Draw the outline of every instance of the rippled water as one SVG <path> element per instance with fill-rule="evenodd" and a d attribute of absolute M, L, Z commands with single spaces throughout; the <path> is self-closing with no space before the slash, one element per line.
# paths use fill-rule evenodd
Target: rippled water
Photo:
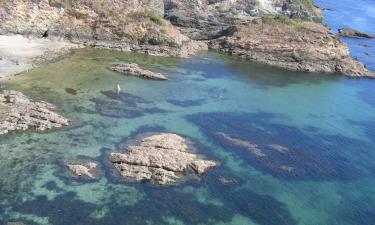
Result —
<path fill-rule="evenodd" d="M 319 225 L 372 224 L 375 219 L 375 162 L 375 102 L 369 95 L 375 88 L 373 80 L 353 80 L 337 76 L 293 73 L 275 68 L 250 63 L 211 52 L 186 60 L 87 49 L 78 51 L 61 61 L 33 70 L 8 82 L 8 87 L 23 91 L 34 98 L 47 100 L 57 105 L 60 112 L 73 120 L 72 126 L 46 133 L 28 132 L 14 133 L 1 137 L 0 153 L 1 221 L 25 221 L 29 224 L 131 224 L 258 224 L 262 225 L 283 224 Z M 191 178 L 174 186 L 160 187 L 145 183 L 137 183 L 118 180 L 112 174 L 105 155 L 125 140 L 133 139 L 136 135 L 148 131 L 163 131 L 174 132 L 191 138 L 199 144 L 199 152 L 208 158 L 220 161 L 222 166 L 198 178 Z M 72 160 L 92 159 L 100 162 L 104 172 L 100 181 L 88 182 L 69 178 L 62 164 L 62 160 Z M 110 65 L 119 62 L 135 62 L 146 68 L 164 73 L 170 77 L 170 81 L 154 81 L 124 76 L 107 70 Z M 258 157 L 239 145 L 233 144 L 223 137 L 222 132 L 232 138 L 255 144 L 267 156 Z M 111 99 L 110 93 L 118 82 L 127 95 L 127 103 Z M 102 108 L 109 101 L 114 108 Z M 134 106 L 135 111 L 127 111 L 127 106 Z"/>

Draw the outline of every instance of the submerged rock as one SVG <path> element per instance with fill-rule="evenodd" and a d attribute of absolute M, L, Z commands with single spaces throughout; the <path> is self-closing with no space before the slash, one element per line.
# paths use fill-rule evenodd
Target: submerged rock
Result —
<path fill-rule="evenodd" d="M 53 105 L 45 102 L 39 102 L 31 100 L 20 92 L 11 90 L 4 90 L 0 92 L 0 135 L 8 133 L 8 132 L 18 130 L 35 129 L 39 131 L 43 131 L 48 129 L 57 128 L 68 125 L 69 123 L 69 119 L 63 117 L 52 111 L 55 107 Z"/>
<path fill-rule="evenodd" d="M 257 144 L 254 144 L 248 141 L 247 141 L 232 137 L 229 135 L 225 133 L 221 132 L 217 132 L 216 134 L 231 143 L 235 145 L 243 147 L 249 151 L 249 152 L 257 157 L 266 157 L 267 155 L 259 148 Z"/>
<path fill-rule="evenodd" d="M 340 36 L 354 38 L 367 38 L 371 39 L 375 38 L 375 36 L 370 34 L 359 31 L 354 29 L 348 28 L 341 28 L 343 29 L 339 29 L 338 31 L 340 35 Z"/>
<path fill-rule="evenodd" d="M 168 80 L 168 78 L 164 75 L 160 73 L 156 73 L 151 71 L 145 70 L 139 67 L 139 65 L 135 63 L 131 63 L 127 64 L 123 63 L 124 64 L 116 64 L 111 67 L 112 70 L 123 74 L 128 75 L 136 76 L 149 79 L 158 80 Z"/>
<path fill-rule="evenodd" d="M 76 95 L 77 94 L 77 90 L 76 90 L 72 88 L 65 88 L 65 92 L 72 95 Z"/>
<path fill-rule="evenodd" d="M 127 153 L 110 153 L 110 159 L 113 165 L 118 171 L 122 177 L 137 181 L 151 181 L 154 183 L 161 185 L 171 184 L 175 183 L 188 173 L 191 172 L 197 175 L 201 175 L 209 169 L 218 166 L 218 163 L 214 161 L 201 159 L 198 155 L 190 151 L 190 148 L 186 139 L 178 135 L 169 133 L 160 133 L 141 139 L 138 145 L 134 145 L 126 146 Z"/>
<path fill-rule="evenodd" d="M 219 113 L 202 113 L 187 117 L 188 119 L 198 126 L 203 133 L 215 143 L 223 147 L 224 149 L 237 155 L 239 160 L 243 161 L 263 172 L 282 179 L 321 180 L 345 180 L 357 178 L 359 172 L 348 164 L 346 159 L 341 156 L 338 152 L 330 151 L 327 156 L 327 149 L 331 150 L 335 142 L 330 142 L 332 146 L 325 143 L 327 139 L 340 140 L 339 146 L 346 142 L 345 138 L 339 137 L 323 139 L 308 136 L 298 129 L 291 126 L 287 126 L 273 123 L 269 118 L 275 118 L 268 114 L 245 114 L 225 113 L 221 112 Z"/>
<path fill-rule="evenodd" d="M 92 170 L 96 168 L 97 168 L 98 164 L 94 162 L 88 162 L 83 164 L 77 163 L 66 163 L 66 165 L 70 172 L 76 176 L 83 177 L 91 179 L 95 179 L 96 177 L 93 175 Z"/>

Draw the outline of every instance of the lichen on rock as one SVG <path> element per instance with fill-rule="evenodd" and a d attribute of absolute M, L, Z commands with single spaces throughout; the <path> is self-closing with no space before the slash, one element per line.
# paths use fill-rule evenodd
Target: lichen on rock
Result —
<path fill-rule="evenodd" d="M 183 178 L 186 174 L 191 173 L 198 175 L 201 175 L 209 169 L 219 165 L 217 162 L 200 158 L 197 154 L 193 153 L 187 139 L 175 134 L 169 133 L 160 133 L 143 138 L 137 145 L 131 145 L 123 147 L 128 151 L 125 153 L 110 153 L 110 160 L 115 168 L 122 177 L 132 180 L 139 181 L 151 181 L 154 183 L 161 185 L 174 184 Z"/>

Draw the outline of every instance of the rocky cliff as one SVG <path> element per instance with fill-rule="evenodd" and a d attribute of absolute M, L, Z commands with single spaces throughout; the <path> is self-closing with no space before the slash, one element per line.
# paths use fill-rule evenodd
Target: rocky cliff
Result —
<path fill-rule="evenodd" d="M 164 9 L 164 5 L 162 0 L 143 1 L 131 0 L 84 0 L 80 1 L 70 0 L 17 0 L 13 1 L 2 1 L 0 12 L 1 29 L 3 33 L 14 33 L 37 36 L 52 36 L 65 38 L 74 42 L 83 43 L 90 46 L 104 48 L 112 48 L 118 50 L 124 50 L 142 52 L 158 55 L 187 56 L 205 48 L 205 46 L 192 40 L 184 35 L 178 30 L 168 21 L 163 19 Z"/>
<path fill-rule="evenodd" d="M 319 23 L 310 22 L 302 20 L 293 20 L 283 17 L 264 17 L 261 19 L 256 19 L 251 22 L 234 26 L 230 30 L 227 35 L 211 41 L 210 44 L 211 48 L 250 60 L 281 67 L 291 70 L 308 72 L 331 73 L 340 73 L 354 77 L 374 77 L 373 73 L 367 70 L 363 64 L 353 59 L 349 55 L 349 50 L 347 46 L 340 41 L 339 37 L 331 33 L 327 27 Z"/>
<path fill-rule="evenodd" d="M 165 10 L 165 18 L 171 21 L 175 25 L 181 28 L 182 32 L 193 39 L 211 39 L 223 35 L 230 26 L 239 22 L 250 21 L 255 18 L 272 15 L 281 15 L 296 19 L 313 20 L 311 21 L 322 22 L 322 14 L 321 10 L 314 6 L 311 0 L 192 0 L 188 1 L 180 0 L 165 0 L 164 6 Z"/>
<path fill-rule="evenodd" d="M 374 76 L 361 63 L 351 59 L 347 48 L 340 40 L 330 33 L 328 28 L 320 23 L 322 19 L 322 11 L 313 4 L 311 0 L 158 0 L 16 0 L 0 2 L 0 32 L 5 33 L 16 33 L 25 35 L 57 37 L 67 39 L 73 42 L 99 48 L 141 52 L 156 55 L 186 57 L 207 49 L 208 42 L 212 48 L 251 60 L 278 66 L 289 69 L 313 72 L 338 72 L 353 76 Z M 271 23 L 265 23 L 263 19 L 280 18 L 285 21 L 278 21 Z"/>
<path fill-rule="evenodd" d="M 46 35 L 63 37 L 73 41 L 97 47 L 146 52 L 152 54 L 161 54 L 179 56 L 187 56 L 205 48 L 205 44 L 194 42 L 190 39 L 211 39 L 222 35 L 223 31 L 236 22 L 241 21 L 248 21 L 259 16 L 281 14 L 296 18 L 302 18 L 312 20 L 321 20 L 321 13 L 312 5 L 310 0 L 193 0 L 189 1 L 177 0 L 148 0 L 144 1 L 138 0 L 14 0 L 14 1 L 1 1 L 0 18 L 2 32 L 24 34 L 38 36 Z"/>

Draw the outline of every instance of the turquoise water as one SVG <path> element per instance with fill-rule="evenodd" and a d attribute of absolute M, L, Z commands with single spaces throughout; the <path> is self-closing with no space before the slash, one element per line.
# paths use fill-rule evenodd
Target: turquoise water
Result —
<path fill-rule="evenodd" d="M 46 100 L 56 105 L 60 113 L 72 119 L 72 126 L 44 133 L 30 131 L 14 133 L 0 137 L 0 224 L 10 221 L 23 221 L 28 224 L 104 224 L 108 225 L 115 224 L 193 224 L 326 225 L 369 225 L 375 222 L 375 104 L 374 97 L 375 81 L 366 79 L 356 80 L 339 76 L 298 73 L 243 61 L 211 52 L 188 59 L 163 58 L 129 53 L 84 49 L 75 52 L 65 59 L 33 70 L 7 82 L 7 87 L 22 91 L 33 98 Z M 210 159 L 221 161 L 221 166 L 200 177 L 191 177 L 173 186 L 161 187 L 150 184 L 125 181 L 116 177 L 106 159 L 108 152 L 117 149 L 120 144 L 134 139 L 138 133 L 164 131 L 177 133 L 190 138 L 198 144 L 199 153 Z M 64 160 L 89 160 L 95 160 L 101 164 L 101 178 L 96 181 L 79 180 L 70 178 L 62 164 Z M 125 76 L 112 72 L 108 68 L 111 64 L 120 62 L 135 62 L 147 69 L 164 73 L 170 77 L 170 81 L 154 81 Z M 222 132 L 234 138 L 257 144 L 266 157 L 256 157 L 242 147 L 231 143 L 218 134 Z M 122 86 L 124 101 L 117 101 L 111 94 L 118 82 Z"/>
<path fill-rule="evenodd" d="M 46 100 L 56 104 L 60 113 L 72 119 L 72 126 L 45 133 L 29 131 L 0 136 L 0 225 L 12 221 L 21 221 L 27 224 L 80 225 L 157 224 L 274 225 L 371 225 L 375 223 L 375 93 L 375 82 L 367 79 L 353 80 L 338 76 L 296 73 L 243 61 L 211 52 L 187 60 L 87 49 L 76 52 L 64 60 L 33 70 L 7 82 L 7 87 L 22 91 L 33 98 Z M 106 157 L 122 143 L 133 140 L 139 133 L 160 131 L 174 132 L 190 138 L 196 142 L 202 155 L 221 162 L 221 166 L 200 177 L 191 177 L 174 186 L 162 187 L 125 181 L 114 175 Z M 368 0 L 335 2 L 320 0 L 316 2 L 331 10 L 325 11 L 326 21 L 334 31 L 342 27 L 350 27 L 374 34 L 375 2 Z M 171 79 L 167 81 L 153 81 L 123 76 L 107 69 L 112 63 L 135 62 L 148 69 L 167 74 Z M 101 179 L 94 181 L 71 179 L 63 165 L 64 160 L 93 160 L 100 163 Z M 375 40 L 345 38 L 353 56 L 366 63 L 370 69 L 375 70 Z M 228 142 L 221 133 L 232 138 L 256 144 L 265 157 L 257 157 L 238 145 Z M 124 91 L 121 102 L 113 96 L 113 89 L 118 82 Z"/>

